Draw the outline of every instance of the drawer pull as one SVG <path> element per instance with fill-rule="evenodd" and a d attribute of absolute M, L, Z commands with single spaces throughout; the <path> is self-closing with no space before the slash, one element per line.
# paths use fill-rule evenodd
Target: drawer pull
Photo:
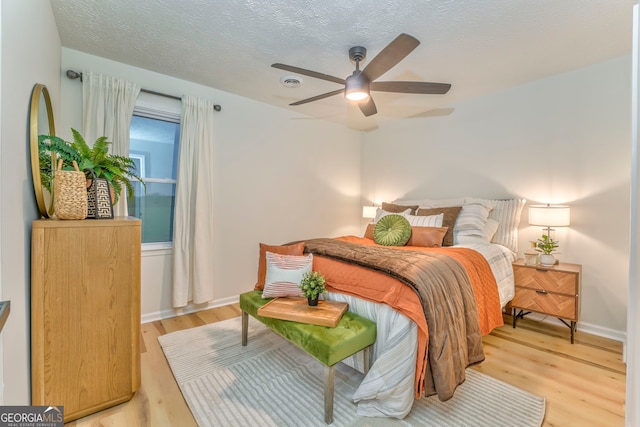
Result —
<path fill-rule="evenodd" d="M 541 272 L 546 273 L 550 271 L 546 269 L 544 269 L 536 268 L 535 270 L 539 272 Z"/>
<path fill-rule="evenodd" d="M 535 292 L 539 294 L 546 294 L 549 293 L 545 290 L 536 290 Z"/>

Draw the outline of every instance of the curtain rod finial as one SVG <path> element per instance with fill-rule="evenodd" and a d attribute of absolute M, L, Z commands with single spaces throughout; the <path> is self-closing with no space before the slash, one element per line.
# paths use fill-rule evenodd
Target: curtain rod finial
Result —
<path fill-rule="evenodd" d="M 82 81 L 82 74 L 72 70 L 67 70 L 66 72 L 66 76 L 71 79 L 74 80 L 78 78 L 80 78 L 81 83 Z"/>

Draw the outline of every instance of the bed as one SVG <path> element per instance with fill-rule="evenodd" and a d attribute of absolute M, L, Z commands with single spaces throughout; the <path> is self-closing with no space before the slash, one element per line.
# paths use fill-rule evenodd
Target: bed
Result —
<path fill-rule="evenodd" d="M 351 311 L 375 321 L 378 326 L 377 339 L 373 349 L 371 368 L 352 397 L 358 406 L 358 414 L 363 416 L 404 418 L 410 411 L 415 398 L 436 394 L 442 401 L 451 398 L 458 384 L 464 382 L 464 369 L 469 365 L 484 360 L 480 337 L 502 324 L 502 308 L 514 295 L 512 266 L 517 250 L 517 229 L 524 199 L 499 200 L 466 198 L 461 199 L 405 201 L 384 204 L 363 237 L 347 236 L 330 239 L 311 239 L 304 241 L 304 253 L 313 253 L 313 269 L 325 275 L 329 292 L 324 295 L 324 299 L 347 302 Z M 443 247 L 406 246 L 390 247 L 378 245 L 372 235 L 375 224 L 387 215 L 399 215 L 411 222 L 413 232 L 446 228 L 447 234 L 441 240 Z M 360 354 L 347 359 L 345 363 L 361 371 L 364 367 Z M 437 283 L 435 291 L 425 291 L 420 281 Z"/>

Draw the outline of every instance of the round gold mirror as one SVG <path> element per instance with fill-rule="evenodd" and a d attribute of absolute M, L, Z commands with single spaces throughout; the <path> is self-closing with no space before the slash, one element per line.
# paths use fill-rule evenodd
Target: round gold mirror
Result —
<path fill-rule="evenodd" d="M 52 190 L 52 181 L 54 168 L 53 163 L 55 160 L 50 152 L 39 150 L 39 137 L 42 135 L 55 135 L 55 130 L 54 117 L 49 93 L 46 86 L 42 84 L 36 84 L 33 89 L 31 98 L 30 111 L 30 149 L 32 176 L 37 204 L 42 217 L 48 217 L 53 215 Z"/>

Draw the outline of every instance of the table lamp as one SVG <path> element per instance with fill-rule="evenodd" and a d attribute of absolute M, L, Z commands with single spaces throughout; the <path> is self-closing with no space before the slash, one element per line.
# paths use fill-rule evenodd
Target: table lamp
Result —
<path fill-rule="evenodd" d="M 370 206 L 363 206 L 362 213 L 362 217 L 364 218 L 373 220 L 376 216 L 377 211 L 377 207 L 372 205 Z"/>
<path fill-rule="evenodd" d="M 540 242 L 537 246 L 538 250 L 544 252 L 540 257 L 541 264 L 546 265 L 551 265 L 555 264 L 555 257 L 551 254 L 557 247 L 558 242 L 553 240 L 550 234 L 554 227 L 564 227 L 570 225 L 570 207 L 565 205 L 535 205 L 529 206 L 529 217 L 528 221 L 529 225 L 540 226 L 546 228 L 546 232 L 539 241 Z"/>

